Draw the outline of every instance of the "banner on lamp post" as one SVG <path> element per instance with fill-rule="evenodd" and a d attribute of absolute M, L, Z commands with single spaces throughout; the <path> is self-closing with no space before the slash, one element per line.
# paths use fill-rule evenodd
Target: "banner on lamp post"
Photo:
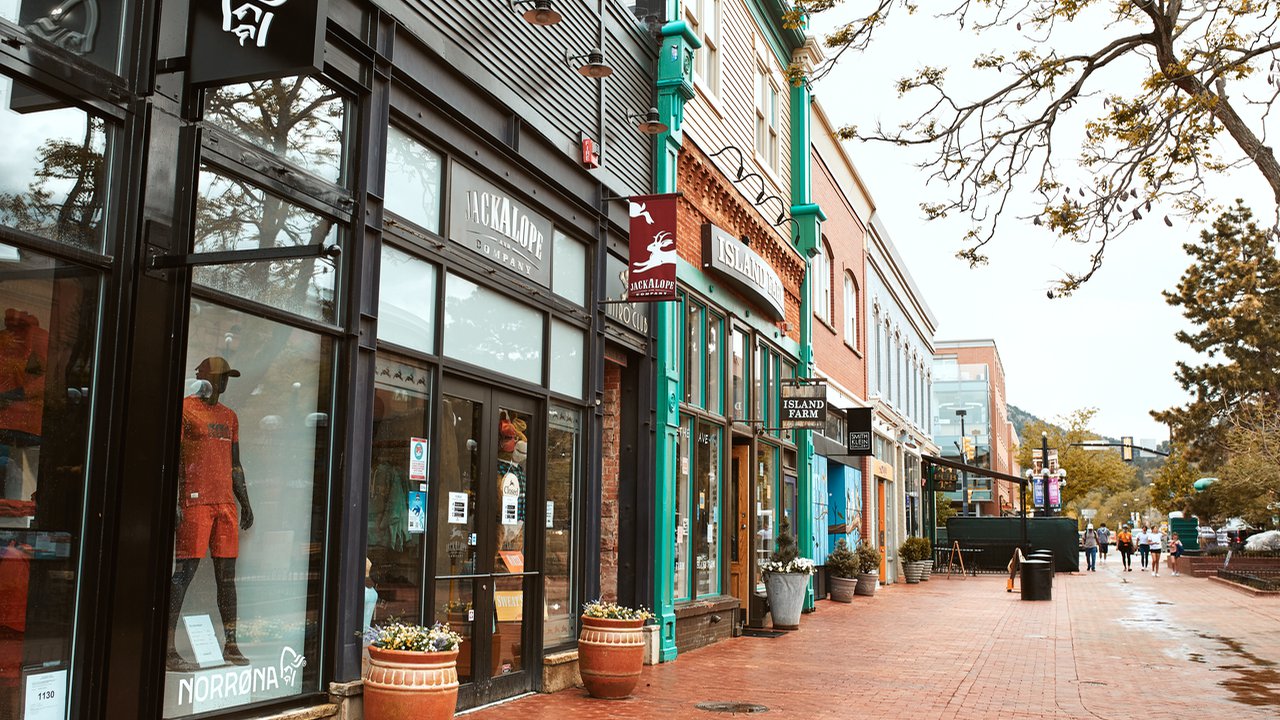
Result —
<path fill-rule="evenodd" d="M 629 269 L 626 300 L 630 302 L 655 302 L 677 300 L 676 285 L 677 257 L 676 242 L 676 202 L 678 194 L 635 196 L 628 199 L 630 219 L 629 248 Z"/>

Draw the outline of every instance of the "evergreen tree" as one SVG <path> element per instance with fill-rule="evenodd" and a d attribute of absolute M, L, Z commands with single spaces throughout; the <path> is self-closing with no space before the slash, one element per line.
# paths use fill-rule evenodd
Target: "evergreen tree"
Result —
<path fill-rule="evenodd" d="M 1193 396 L 1187 404 L 1151 414 L 1170 426 L 1175 443 L 1188 447 L 1187 461 L 1210 468 L 1225 460 L 1230 417 L 1243 408 L 1280 400 L 1280 294 L 1280 262 L 1267 232 L 1256 225 L 1249 210 L 1240 200 L 1216 220 L 1211 231 L 1202 231 L 1200 241 L 1183 245 L 1194 261 L 1183 274 L 1174 292 L 1163 293 L 1168 303 L 1180 307 L 1194 329 L 1177 333 L 1176 338 L 1209 360 L 1199 364 L 1177 362 L 1175 378 Z"/>
<path fill-rule="evenodd" d="M 780 521 L 779 532 L 776 542 L 776 548 L 771 559 L 785 565 L 797 559 L 799 555 L 796 539 L 792 533 L 790 521 L 788 517 L 784 515 Z"/>

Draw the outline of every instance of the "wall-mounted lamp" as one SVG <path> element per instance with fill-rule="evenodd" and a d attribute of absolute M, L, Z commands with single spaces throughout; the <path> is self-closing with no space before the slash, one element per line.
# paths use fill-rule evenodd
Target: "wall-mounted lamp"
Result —
<path fill-rule="evenodd" d="M 568 62 L 586 61 L 577 66 L 577 71 L 585 77 L 600 79 L 612 75 L 613 69 L 604 63 L 603 53 L 599 48 L 595 48 L 585 54 L 567 56 Z"/>
<path fill-rule="evenodd" d="M 642 133 L 648 135 L 657 135 L 669 131 L 669 126 L 661 122 L 659 114 L 656 108 L 652 107 L 644 114 L 634 113 L 627 116 L 628 120 L 638 120 L 637 130 Z"/>
<path fill-rule="evenodd" d="M 521 16 L 528 22 L 537 26 L 548 26 L 558 24 L 562 19 L 562 15 L 552 7 L 551 0 L 511 0 L 511 6 L 530 6 Z"/>

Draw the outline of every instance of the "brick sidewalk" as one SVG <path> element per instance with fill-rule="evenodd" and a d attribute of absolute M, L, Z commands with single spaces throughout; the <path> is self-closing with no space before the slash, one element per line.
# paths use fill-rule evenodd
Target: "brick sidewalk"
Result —
<path fill-rule="evenodd" d="M 934 579 L 925 584 L 891 586 L 847 606 L 821 601 L 817 612 L 804 616 L 801 630 L 776 639 L 740 637 L 682 655 L 676 662 L 646 668 L 635 698 L 622 701 L 592 701 L 581 689 L 530 697 L 467 714 L 468 720 L 573 720 L 591 718 L 727 718 L 693 708 L 703 701 L 750 702 L 768 706 L 770 718 L 1122 718 L 1140 720 L 1234 718 L 1277 718 L 1280 708 L 1280 599 L 1250 597 L 1202 579 L 1119 572 L 1116 558 L 1095 573 L 1057 576 L 1053 602 L 1019 602 L 1017 593 L 1005 594 L 1003 578 Z"/>

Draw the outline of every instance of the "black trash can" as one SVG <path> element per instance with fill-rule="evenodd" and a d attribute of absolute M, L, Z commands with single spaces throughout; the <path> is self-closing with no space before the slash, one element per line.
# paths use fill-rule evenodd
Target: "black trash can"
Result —
<path fill-rule="evenodd" d="M 1048 562 L 1051 576 L 1056 573 L 1056 566 L 1052 551 L 1045 549 L 1033 550 L 1027 557 L 1030 559 L 1042 560 Z"/>
<path fill-rule="evenodd" d="M 1048 560 L 1028 559 L 1021 563 L 1021 600 L 1052 600 L 1052 565 Z"/>

